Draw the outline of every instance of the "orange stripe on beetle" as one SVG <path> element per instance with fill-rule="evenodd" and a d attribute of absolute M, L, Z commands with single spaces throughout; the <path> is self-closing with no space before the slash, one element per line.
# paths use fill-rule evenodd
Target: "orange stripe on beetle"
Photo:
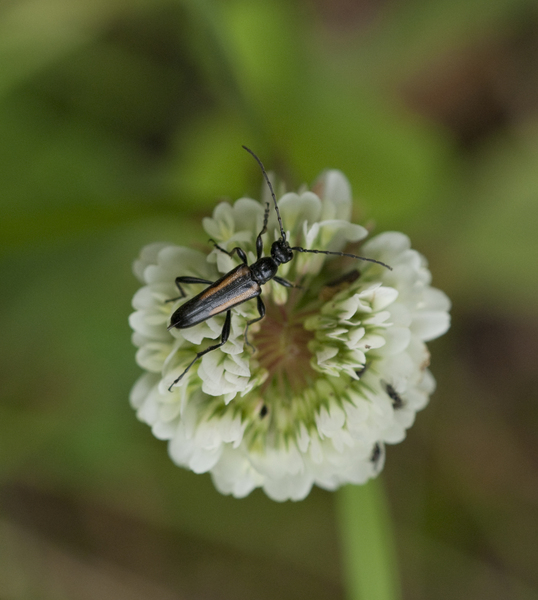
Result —
<path fill-rule="evenodd" d="M 214 284 L 205 291 L 207 292 L 200 295 L 200 300 L 205 299 L 220 291 L 230 285 L 234 281 L 240 278 L 245 276 L 250 275 L 250 270 L 248 266 L 244 265 L 240 265 L 240 266 L 235 273 L 233 271 L 222 278 L 222 281 L 217 285 Z"/>
<path fill-rule="evenodd" d="M 259 294 L 261 290 L 260 286 L 256 282 L 252 282 L 252 287 L 246 290 L 241 294 L 235 296 L 225 303 L 221 304 L 210 312 L 209 315 L 212 316 L 218 314 L 235 306 L 245 301 L 253 298 Z"/>

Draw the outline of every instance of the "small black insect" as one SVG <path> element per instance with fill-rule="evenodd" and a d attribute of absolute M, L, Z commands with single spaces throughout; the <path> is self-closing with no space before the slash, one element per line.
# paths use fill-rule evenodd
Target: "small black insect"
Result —
<path fill-rule="evenodd" d="M 387 394 L 392 400 L 392 405 L 395 410 L 402 408 L 404 404 L 404 402 L 399 394 L 391 384 L 385 383 L 384 387 Z"/>
<path fill-rule="evenodd" d="M 262 236 L 266 233 L 270 209 L 270 203 L 266 203 L 262 229 L 256 239 L 257 261 L 248 266 L 247 256 L 240 247 L 235 247 L 229 252 L 211 240 L 216 249 L 230 256 L 236 254 L 243 262 L 215 282 L 200 278 L 187 276 L 176 277 L 175 282 L 182 299 L 186 296 L 181 284 L 209 284 L 206 289 L 183 304 L 173 313 L 168 330 L 173 328 L 182 329 L 191 327 L 225 311 L 226 316 L 219 343 L 212 345 L 198 353 L 179 377 L 170 385 L 169 390 L 180 381 L 196 361 L 206 354 L 221 347 L 228 339 L 231 327 L 231 309 L 236 306 L 251 299 L 257 298 L 258 317 L 247 322 L 244 335 L 246 344 L 252 347 L 248 340 L 248 327 L 265 316 L 265 306 L 260 296 L 261 286 L 271 280 L 289 288 L 296 287 L 290 282 L 277 276 L 279 266 L 292 260 L 295 252 L 343 256 L 379 264 L 391 270 L 391 267 L 377 260 L 346 253 L 296 247 L 290 247 L 282 222 L 274 191 L 261 160 L 247 146 L 242 147 L 251 154 L 258 163 L 270 190 L 280 229 L 280 238 L 271 245 L 270 256 L 262 257 L 263 249 Z"/>
<path fill-rule="evenodd" d="M 376 467 L 382 454 L 382 447 L 379 442 L 376 442 L 374 446 L 370 457 L 370 460 Z"/>

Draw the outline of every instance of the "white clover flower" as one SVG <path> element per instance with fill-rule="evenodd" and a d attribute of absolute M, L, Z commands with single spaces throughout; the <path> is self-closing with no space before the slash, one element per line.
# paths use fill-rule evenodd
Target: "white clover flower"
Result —
<path fill-rule="evenodd" d="M 135 311 L 130 317 L 137 362 L 146 371 L 134 386 L 130 397 L 139 419 L 149 424 L 156 438 L 168 440 L 171 460 L 197 473 L 210 472 L 217 490 L 242 498 L 259 486 L 274 500 L 303 500 L 314 484 L 331 491 L 346 483 L 360 484 L 377 475 L 384 465 L 384 444 L 402 442 L 418 411 L 425 407 L 436 383 L 428 368 L 430 356 L 425 343 L 448 330 L 450 302 L 444 293 L 430 286 L 431 278 L 425 258 L 412 248 L 404 233 L 386 232 L 361 245 L 360 254 L 390 264 L 392 271 L 377 264 L 332 256 L 296 253 L 292 261 L 279 267 L 278 275 L 302 287 L 289 289 L 271 281 L 264 285 L 261 294 L 267 310 L 265 318 L 249 328 L 249 339 L 256 352 L 245 345 L 245 322 L 258 316 L 255 299 L 233 307 L 229 339 L 222 347 L 203 356 L 169 392 L 169 388 L 199 351 L 219 340 L 226 315 L 222 313 L 191 328 L 166 330 L 174 310 L 205 288 L 199 284 L 184 284 L 187 297 L 172 301 L 178 294 L 174 278 L 185 275 L 214 281 L 241 263 L 215 248 L 208 254 L 169 244 L 154 244 L 144 248 L 133 269 L 143 285 L 132 300 Z M 337 252 L 367 236 L 367 230 L 350 222 L 352 202 L 350 184 L 341 172 L 333 170 L 323 173 L 312 189 L 282 195 L 278 203 L 290 245 Z M 242 197 L 232 205 L 221 202 L 203 224 L 208 235 L 226 251 L 240 245 L 251 264 L 256 260 L 255 240 L 262 227 L 265 203 Z M 280 234 L 272 206 L 267 235 L 263 235 L 265 257 Z"/>

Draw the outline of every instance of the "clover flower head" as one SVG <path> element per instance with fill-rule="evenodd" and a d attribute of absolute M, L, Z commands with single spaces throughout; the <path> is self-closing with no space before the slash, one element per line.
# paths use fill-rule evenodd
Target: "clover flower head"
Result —
<path fill-rule="evenodd" d="M 163 242 L 145 247 L 133 268 L 143 286 L 133 297 L 134 312 L 130 317 L 137 362 L 145 371 L 132 389 L 131 402 L 139 418 L 150 425 L 156 438 L 167 440 L 172 461 L 197 473 L 210 472 L 217 490 L 241 498 L 260 486 L 273 500 L 303 499 L 315 484 L 331 491 L 346 483 L 362 484 L 382 470 L 386 445 L 402 442 L 418 411 L 425 407 L 436 383 L 428 368 L 430 356 L 425 343 L 445 333 L 449 326 L 449 301 L 444 293 L 430 286 L 431 275 L 424 257 L 412 248 L 407 235 L 388 231 L 362 243 L 368 232 L 364 227 L 350 222 L 352 204 L 351 187 L 342 172 L 331 170 L 324 172 L 310 190 L 281 194 L 278 203 L 289 245 L 312 249 L 356 252 L 360 241 L 360 254 L 391 265 L 391 271 L 378 264 L 339 257 L 295 252 L 293 260 L 280 266 L 277 274 L 297 286 L 289 289 L 273 279 L 261 288 L 266 315 L 248 329 L 248 340 L 255 351 L 245 343 L 245 325 L 259 316 L 255 299 L 232 308 L 228 342 L 199 359 L 176 384 L 172 385 L 200 351 L 219 341 L 226 316 L 224 312 L 187 329 L 168 328 L 172 313 L 184 302 L 202 291 L 208 284 L 181 284 L 188 296 L 179 298 L 174 278 L 185 275 L 214 282 L 242 262 L 215 247 L 207 254 Z M 251 264 L 256 262 L 256 238 L 262 227 L 266 202 L 272 200 L 266 190 L 262 203 L 245 197 L 232 204 L 223 201 L 203 223 L 206 233 L 225 251 L 241 246 Z M 267 231 L 263 237 L 265 257 L 281 234 L 272 206 Z"/>

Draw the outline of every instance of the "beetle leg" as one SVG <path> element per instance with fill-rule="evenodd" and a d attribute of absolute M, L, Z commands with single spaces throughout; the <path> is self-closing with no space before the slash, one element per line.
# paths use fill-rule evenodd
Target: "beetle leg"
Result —
<path fill-rule="evenodd" d="M 232 257 L 234 253 L 237 253 L 239 257 L 244 264 L 248 266 L 248 260 L 246 255 L 244 251 L 239 247 L 234 247 L 230 252 L 226 250 L 220 246 L 212 239 L 208 241 L 212 242 L 215 248 L 231 257 Z"/>
<path fill-rule="evenodd" d="M 270 208 L 268 201 L 266 205 L 262 230 L 260 232 L 257 237 L 256 242 L 257 259 L 259 260 L 261 258 L 263 251 L 263 243 L 262 236 L 267 230 L 267 226 Z"/>
<path fill-rule="evenodd" d="M 229 337 L 231 326 L 231 311 L 227 311 L 225 320 L 223 328 L 221 334 L 221 339 L 220 343 L 211 346 L 198 353 L 195 357 L 179 377 L 175 379 L 168 389 L 171 392 L 174 385 L 176 385 L 184 376 L 189 370 L 195 362 L 199 360 L 201 357 L 210 352 L 219 348 L 226 343 Z"/>
<path fill-rule="evenodd" d="M 255 323 L 261 320 L 265 315 L 266 309 L 261 296 L 257 296 L 257 305 L 258 311 L 260 316 L 247 322 L 244 335 L 245 342 L 255 353 L 255 349 L 252 345 L 248 340 L 248 330 L 250 325 Z"/>
<path fill-rule="evenodd" d="M 178 297 L 167 300 L 166 299 L 166 303 L 175 301 L 185 297 L 186 294 L 180 284 L 183 283 L 189 283 L 187 284 L 198 283 L 211 284 L 215 282 L 204 279 L 195 277 L 187 276 L 181 276 L 175 278 L 175 283 L 181 295 Z"/>
<path fill-rule="evenodd" d="M 302 287 L 303 286 L 296 285 L 290 282 L 285 279 L 278 276 L 276 276 L 272 279 L 281 285 L 288 288 L 297 288 L 301 289 Z"/>
<path fill-rule="evenodd" d="M 354 269 L 335 279 L 326 283 L 325 286 L 328 287 L 336 287 L 342 284 L 347 283 L 352 283 L 358 279 L 361 274 L 358 269 Z"/>
<path fill-rule="evenodd" d="M 357 268 L 344 274 L 337 278 L 326 283 L 319 293 L 320 298 L 323 302 L 327 302 L 337 293 L 358 279 L 361 274 Z"/>

